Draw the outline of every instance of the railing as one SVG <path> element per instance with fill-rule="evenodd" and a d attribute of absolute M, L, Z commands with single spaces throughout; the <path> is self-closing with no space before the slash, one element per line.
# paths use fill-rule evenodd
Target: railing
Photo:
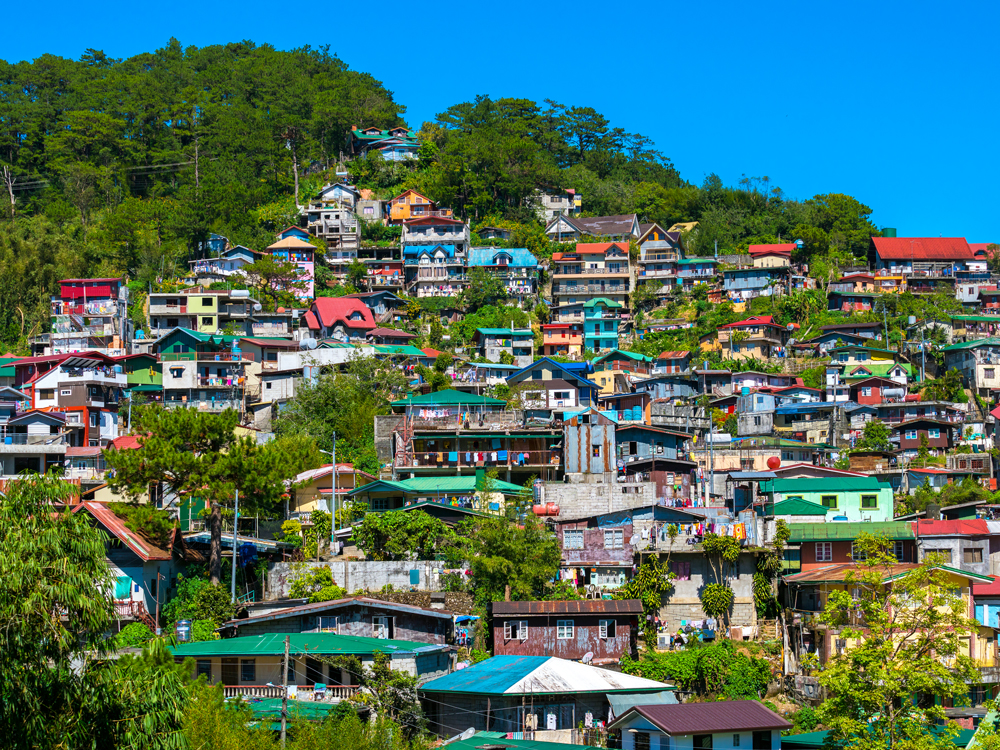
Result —
<path fill-rule="evenodd" d="M 640 278 L 658 277 L 676 277 L 677 275 L 676 271 L 672 270 L 643 270 L 638 274 Z"/>
<path fill-rule="evenodd" d="M 621 269 L 607 268 L 589 268 L 583 269 L 579 268 L 573 269 L 568 269 L 557 266 L 552 275 L 557 276 L 572 275 L 576 276 L 585 275 L 618 275 L 627 276 L 629 272 L 628 268 Z"/>
<path fill-rule="evenodd" d="M 64 470 L 63 477 L 67 478 L 86 479 L 98 479 L 104 476 L 106 468 L 102 461 L 99 467 L 92 466 L 84 467 L 69 467 Z"/>
<path fill-rule="evenodd" d="M 60 445 L 64 444 L 64 440 L 63 436 L 55 435 L 29 435 L 25 433 L 9 433 L 5 431 L 0 431 L 0 446 L 5 445 Z"/>
<path fill-rule="evenodd" d="M 143 602 L 129 599 L 130 600 L 115 600 L 114 605 L 115 615 L 116 619 L 139 619 L 150 618 Z"/>
<path fill-rule="evenodd" d="M 563 296 L 587 292 L 616 295 L 617 294 L 626 294 L 627 288 L 623 285 L 616 285 L 612 287 L 608 287 L 595 284 L 589 285 L 579 285 L 571 287 L 556 287 L 554 284 L 553 294 Z"/>
<path fill-rule="evenodd" d="M 150 314 L 165 313 L 187 313 L 187 305 L 150 304 L 149 309 Z"/>
<path fill-rule="evenodd" d="M 239 384 L 233 382 L 233 378 L 210 377 L 200 376 L 197 379 L 197 383 L 198 387 L 226 388 L 239 387 Z"/>
<path fill-rule="evenodd" d="M 480 425 L 480 415 L 470 413 L 467 422 L 460 415 L 454 415 L 443 417 L 411 417 L 411 424 L 414 430 L 427 429 L 446 429 L 450 430 L 465 429 L 466 422 L 469 430 L 476 430 L 480 429 L 487 430 L 499 427 L 514 427 L 519 426 L 521 422 L 520 418 L 512 414 L 483 414 L 482 425 Z"/>
<path fill-rule="evenodd" d="M 471 468 L 487 466 L 507 467 L 532 466 L 558 466 L 561 462 L 561 451 L 555 450 L 532 451 L 528 450 L 506 450 L 491 449 L 487 451 L 468 450 L 437 452 L 414 452 L 412 467 Z M 501 459 L 500 454 L 506 452 L 506 458 Z"/>
<path fill-rule="evenodd" d="M 280 685 L 242 685 L 234 686 L 223 686 L 223 692 L 225 699 L 238 697 L 251 698 L 283 698 L 285 695 L 285 687 Z"/>
<path fill-rule="evenodd" d="M 100 317 L 113 316 L 118 314 L 117 303 L 111 302 L 90 302 L 86 304 L 73 304 L 56 302 L 51 305 L 51 314 L 56 316 L 61 315 L 82 315 Z"/>
<path fill-rule="evenodd" d="M 179 353 L 166 353 L 160 354 L 160 362 L 188 361 L 245 362 L 251 362 L 255 361 L 253 353 L 245 352 L 234 353 L 230 352 L 183 352 Z"/>
<path fill-rule="evenodd" d="M 242 401 L 234 401 L 222 399 L 214 400 L 202 400 L 194 399 L 190 400 L 164 399 L 163 404 L 169 408 L 194 408 L 204 411 L 222 411 L 226 409 L 230 409 L 240 410 L 242 407 Z"/>

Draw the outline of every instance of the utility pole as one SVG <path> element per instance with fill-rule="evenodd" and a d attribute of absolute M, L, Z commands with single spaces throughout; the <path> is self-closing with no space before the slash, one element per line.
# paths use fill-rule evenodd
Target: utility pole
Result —
<path fill-rule="evenodd" d="M 284 641 L 284 653 L 282 673 L 282 683 L 284 688 L 282 700 L 280 737 L 282 749 L 285 747 L 286 741 L 287 706 L 288 702 L 288 667 L 290 638 L 287 634 Z"/>
<path fill-rule="evenodd" d="M 338 474 L 336 458 L 336 431 L 332 432 L 332 475 L 331 508 L 331 553 L 335 555 L 337 551 L 336 544 L 336 533 L 337 529 L 336 514 L 336 499 Z"/>
<path fill-rule="evenodd" d="M 159 603 L 160 599 L 159 595 L 160 591 L 160 580 L 165 580 L 165 577 L 161 573 L 157 572 L 156 601 L 156 608 L 155 631 L 157 636 L 161 636 L 161 628 L 159 622 L 159 612 L 160 608 Z"/>
<path fill-rule="evenodd" d="M 238 515 L 238 488 L 235 492 L 235 501 L 234 524 L 232 539 L 233 540 L 232 559 L 231 603 L 235 603 L 236 599 L 236 582 L 237 564 L 236 560 L 237 554 L 237 537 Z"/>

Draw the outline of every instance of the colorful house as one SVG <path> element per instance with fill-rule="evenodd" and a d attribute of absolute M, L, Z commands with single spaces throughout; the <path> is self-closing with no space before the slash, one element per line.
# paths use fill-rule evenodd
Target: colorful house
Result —
<path fill-rule="evenodd" d="M 804 500 L 827 508 L 833 519 L 842 518 L 850 522 L 888 521 L 893 518 L 894 512 L 892 488 L 873 477 L 845 476 L 828 476 L 801 478 L 779 478 L 760 484 L 761 492 L 767 494 L 770 502 L 774 503 L 794 499 Z"/>
<path fill-rule="evenodd" d="M 390 206 L 389 220 L 391 224 L 401 224 L 409 219 L 427 216 L 436 211 L 436 204 L 425 196 L 414 190 L 410 189 L 391 199 Z M 442 213 L 451 217 L 451 209 L 445 209 Z"/>
<path fill-rule="evenodd" d="M 584 345 L 583 326 L 578 323 L 553 323 L 541 325 L 543 340 L 543 356 L 548 357 L 555 355 L 570 356 L 578 356 L 582 354 Z"/>
<path fill-rule="evenodd" d="M 596 352 L 612 349 L 617 349 L 619 341 L 618 335 L 621 316 L 622 304 L 603 297 L 599 297 L 589 300 L 583 304 L 584 320 L 584 349 Z"/>
<path fill-rule="evenodd" d="M 311 333 L 318 338 L 329 338 L 339 341 L 362 341 L 366 339 L 367 333 L 377 327 L 370 310 L 361 300 L 354 298 L 321 297 L 316 299 L 310 309 L 305 315 L 305 322 Z"/>
<path fill-rule="evenodd" d="M 729 359 L 766 359 L 778 356 L 784 356 L 785 347 L 789 334 L 785 327 L 775 323 L 772 316 L 752 316 L 743 320 L 721 326 L 718 331 L 718 338 L 725 357 Z"/>
<path fill-rule="evenodd" d="M 474 247 L 469 250 L 467 261 L 467 268 L 480 267 L 499 280 L 511 297 L 520 298 L 538 293 L 538 260 L 527 248 L 506 248 Z"/>
<path fill-rule="evenodd" d="M 294 290 L 295 296 L 300 299 L 312 299 L 315 294 L 315 246 L 291 233 L 266 248 L 266 252 L 272 255 L 276 261 L 292 263 L 298 268 L 299 280 L 304 282 L 303 288 Z"/>

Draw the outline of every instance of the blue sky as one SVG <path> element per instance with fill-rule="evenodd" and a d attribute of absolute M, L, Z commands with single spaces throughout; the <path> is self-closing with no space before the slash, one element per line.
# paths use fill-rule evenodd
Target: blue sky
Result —
<path fill-rule="evenodd" d="M 818 193 L 845 191 L 873 208 L 875 225 L 897 227 L 901 236 L 965 236 L 971 242 L 1000 242 L 1000 171 L 997 30 L 1000 26 L 1000 4 L 984 2 L 759 2 L 664 3 L 524 2 L 343 5 L 283 6 L 251 0 L 242 3 L 178 2 L 145 6 L 117 2 L 83 6 L 58 0 L 46 6 L 46 16 L 63 22 L 45 25 L 45 33 L 8 35 L 0 49 L 0 57 L 12 62 L 49 52 L 76 59 L 89 46 L 119 58 L 163 46 L 171 36 L 197 46 L 246 39 L 283 48 L 326 44 L 353 68 L 373 73 L 407 108 L 407 120 L 415 126 L 454 103 L 482 94 L 521 97 L 594 107 L 619 127 L 651 137 L 689 181 L 699 183 L 712 171 L 733 185 L 743 176 L 768 176 L 791 197 L 806 198 Z"/>

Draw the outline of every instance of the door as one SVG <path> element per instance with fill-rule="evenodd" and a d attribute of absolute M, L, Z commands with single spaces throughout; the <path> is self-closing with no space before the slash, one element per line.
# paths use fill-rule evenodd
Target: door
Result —
<path fill-rule="evenodd" d="M 310 659 L 306 658 L 305 682 L 309 684 L 324 683 L 325 679 L 323 673 L 323 664 L 315 659 Z"/>
<path fill-rule="evenodd" d="M 238 658 L 222 658 L 221 663 L 221 680 L 224 685 L 239 685 Z"/>

